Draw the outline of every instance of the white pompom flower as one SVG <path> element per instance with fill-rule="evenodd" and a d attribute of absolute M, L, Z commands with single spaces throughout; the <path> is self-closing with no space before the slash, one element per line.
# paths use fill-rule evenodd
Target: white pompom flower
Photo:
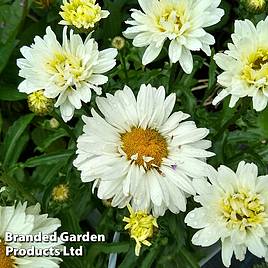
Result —
<path fill-rule="evenodd" d="M 238 21 L 235 22 L 235 30 L 231 37 L 233 42 L 228 44 L 228 49 L 223 53 L 217 53 L 214 57 L 217 64 L 224 72 L 218 76 L 218 83 L 222 85 L 224 88 L 213 101 L 214 106 L 230 94 L 231 98 L 229 106 L 233 108 L 239 99 L 248 96 L 253 98 L 253 108 L 257 111 L 263 111 L 267 105 L 268 97 L 268 16 L 264 21 L 260 21 L 256 27 L 250 20 Z"/>
<path fill-rule="evenodd" d="M 165 90 L 162 86 L 157 89 L 151 86 L 142 84 L 136 100 L 131 89 L 126 86 L 123 90 L 116 91 L 115 95 L 107 94 L 106 98 L 98 96 L 96 103 L 104 118 L 92 108 L 92 117 L 83 117 L 85 124 L 82 135 L 78 139 L 78 157 L 73 163 L 81 172 L 82 182 L 94 182 L 93 188 L 98 187 L 97 196 L 103 200 L 112 199 L 111 206 L 123 208 L 131 201 L 134 211 L 143 210 L 148 212 L 152 209 L 155 216 L 163 215 L 167 209 L 175 213 L 186 210 L 186 197 L 195 193 L 191 182 L 193 178 L 205 177 L 208 166 L 205 161 L 206 157 L 212 157 L 213 153 L 206 151 L 211 145 L 211 141 L 203 140 L 210 132 L 205 128 L 197 128 L 193 121 L 183 121 L 190 116 L 182 112 L 172 113 L 176 98 L 176 94 L 172 94 L 165 98 Z"/>
<path fill-rule="evenodd" d="M 224 11 L 218 7 L 221 1 L 219 0 L 138 0 L 143 11 L 132 9 L 131 19 L 134 19 L 125 22 L 130 25 L 124 33 L 125 37 L 133 39 L 133 45 L 137 47 L 147 47 L 143 56 L 142 63 L 145 65 L 151 63 L 159 55 L 166 40 L 170 41 L 168 54 L 172 63 L 179 62 L 184 71 L 188 74 L 192 72 L 193 66 L 193 59 L 190 51 L 196 51 L 203 50 L 207 55 L 211 54 L 210 46 L 216 42 L 213 36 L 205 31 L 204 28 L 211 26 L 219 22 L 224 13 Z"/>
<path fill-rule="evenodd" d="M 211 168 L 209 178 L 209 182 L 205 180 L 192 180 L 198 195 L 194 198 L 196 202 L 200 203 L 201 207 L 195 209 L 188 213 L 185 219 L 186 224 L 200 230 L 196 232 L 192 239 L 193 244 L 205 247 L 209 246 L 221 239 L 222 247 L 222 256 L 223 264 L 228 268 L 231 264 L 231 259 L 234 252 L 237 260 L 244 260 L 247 249 L 253 254 L 260 258 L 265 257 L 267 260 L 268 254 L 268 176 L 258 176 L 258 169 L 255 164 L 242 162 L 239 163 L 236 173 L 227 167 L 223 165 L 219 167 L 217 171 Z"/>
<path fill-rule="evenodd" d="M 108 77 L 102 74 L 112 69 L 116 63 L 115 58 L 117 54 L 117 50 L 113 48 L 106 49 L 101 51 L 98 50 L 98 45 L 94 39 L 88 36 L 84 43 L 80 36 L 71 30 L 69 40 L 67 36 L 67 26 L 63 30 L 63 41 L 62 45 L 57 41 L 56 36 L 49 26 L 46 30 L 46 35 L 42 38 L 38 36 L 34 38 L 34 43 L 29 47 L 25 46 L 21 48 L 21 53 L 25 57 L 17 60 L 17 64 L 20 69 L 19 75 L 25 79 L 18 87 L 19 91 L 29 94 L 39 90 L 44 90 L 44 95 L 49 98 L 57 98 L 55 107 L 60 107 L 62 117 L 65 122 L 70 120 L 73 116 L 75 109 L 80 109 L 83 102 L 88 103 L 91 99 L 92 90 L 101 95 L 101 86 L 108 81 Z"/>
<path fill-rule="evenodd" d="M 18 249 L 26 249 L 34 246 L 36 250 L 39 249 L 46 249 L 58 247 L 61 242 L 5 242 L 5 233 L 8 232 L 19 235 L 36 235 L 40 232 L 44 235 L 49 235 L 56 231 L 61 225 L 60 219 L 54 218 L 48 218 L 48 214 L 40 214 L 40 205 L 38 204 L 34 206 L 27 207 L 26 201 L 24 204 L 19 203 L 13 206 L 0 206 L 0 267 L 9 268 L 15 267 L 20 268 L 41 268 L 45 267 L 54 268 L 59 268 L 60 258 L 51 256 L 52 257 L 32 257 L 24 256 L 26 257 L 12 255 L 8 256 L 6 254 L 6 247 L 9 246 Z"/>

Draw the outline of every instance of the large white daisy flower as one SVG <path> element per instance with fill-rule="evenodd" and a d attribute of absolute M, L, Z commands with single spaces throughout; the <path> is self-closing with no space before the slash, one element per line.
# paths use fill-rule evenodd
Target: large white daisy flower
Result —
<path fill-rule="evenodd" d="M 229 49 L 222 53 L 215 54 L 215 60 L 217 64 L 224 72 L 218 76 L 218 83 L 225 87 L 213 101 L 214 106 L 215 105 L 227 96 L 231 95 L 230 107 L 234 107 L 239 98 L 249 96 L 253 98 L 253 108 L 257 111 L 261 111 L 267 106 L 268 96 L 268 18 L 264 21 L 260 21 L 255 28 L 252 22 L 248 20 L 235 22 L 235 27 L 234 34 L 231 35 L 233 43 L 228 44 Z"/>
<path fill-rule="evenodd" d="M 54 107 L 60 107 L 61 114 L 64 121 L 70 120 L 73 116 L 75 109 L 80 109 L 82 105 L 81 101 L 86 103 L 90 101 L 91 97 L 91 90 L 95 91 L 97 94 L 101 94 L 101 90 L 100 85 L 104 84 L 108 81 L 108 77 L 101 74 L 110 70 L 115 66 L 116 62 L 115 58 L 117 54 L 117 50 L 112 48 L 99 51 L 97 42 L 89 36 L 84 42 L 78 34 L 74 34 L 72 30 L 70 32 L 70 39 L 67 38 L 67 27 L 64 27 L 63 34 L 63 45 L 58 42 L 54 33 L 49 26 L 47 27 L 46 34 L 43 39 L 38 36 L 34 38 L 34 43 L 29 47 L 25 46 L 21 48 L 21 52 L 24 58 L 16 60 L 20 70 L 19 75 L 25 79 L 19 86 L 19 91 L 29 94 L 43 88 L 45 97 L 52 98 L 58 97 Z"/>
<path fill-rule="evenodd" d="M 126 21 L 126 23 L 132 25 L 123 34 L 128 38 L 133 39 L 133 45 L 137 47 L 147 47 L 143 56 L 142 63 L 145 65 L 156 59 L 162 49 L 165 40 L 170 40 L 169 51 L 169 56 L 172 63 L 180 62 L 181 66 L 186 73 L 191 73 L 193 68 L 193 59 L 190 51 L 197 51 L 201 49 L 209 56 L 211 52 L 209 47 L 215 43 L 214 37 L 206 32 L 203 28 L 213 25 L 219 22 L 224 13 L 222 9 L 217 8 L 221 1 L 219 0 L 138 0 L 143 12 L 132 8 L 131 16 L 134 20 Z"/>
<path fill-rule="evenodd" d="M 245 257 L 247 247 L 250 252 L 258 257 L 268 257 L 268 246 L 267 248 L 268 238 L 267 234 L 268 228 L 268 176 L 258 176 L 258 170 L 256 164 L 250 163 L 240 162 L 237 169 L 236 173 L 225 166 L 220 166 L 218 171 L 211 168 L 211 173 L 209 177 L 210 182 L 203 180 L 192 180 L 198 194 L 195 198 L 195 201 L 200 203 L 202 206 L 193 210 L 186 216 L 185 221 L 188 225 L 194 228 L 201 229 L 193 236 L 192 240 L 193 244 L 206 247 L 211 245 L 220 239 L 222 243 L 222 259 L 225 266 L 229 267 L 231 263 L 231 259 L 234 252 L 236 258 L 242 261 Z"/>
<path fill-rule="evenodd" d="M 161 87 L 157 89 L 151 86 L 142 85 L 136 99 L 131 89 L 126 86 L 123 90 L 118 90 L 115 95 L 107 94 L 106 98 L 98 97 L 96 101 L 99 109 L 104 116 L 104 119 L 92 108 L 92 117 L 82 117 L 85 123 L 83 135 L 78 138 L 78 157 L 73 164 L 81 171 L 81 177 L 83 182 L 95 181 L 93 188 L 97 186 L 98 190 L 97 194 L 100 199 L 112 199 L 112 206 L 125 207 L 131 200 L 134 210 L 153 210 L 154 216 L 163 215 L 167 208 L 174 213 L 186 210 L 186 196 L 195 193 L 191 183 L 192 178 L 199 178 L 206 175 L 207 165 L 204 159 L 215 154 L 206 151 L 211 145 L 210 141 L 202 140 L 210 132 L 205 128 L 197 128 L 193 121 L 181 122 L 190 116 L 181 112 L 176 112 L 171 115 L 176 99 L 176 95 L 172 94 L 165 98 L 165 88 Z"/>
<path fill-rule="evenodd" d="M 59 243 L 45 242 L 37 242 L 33 243 L 21 242 L 12 242 L 6 243 L 4 239 L 6 231 L 7 232 L 20 235 L 35 235 L 41 232 L 44 234 L 50 234 L 57 230 L 57 228 L 61 226 L 60 220 L 56 218 L 48 218 L 48 214 L 40 214 L 40 205 L 38 204 L 34 206 L 28 207 L 26 202 L 23 204 L 20 203 L 16 206 L 12 206 L 0 207 L 0 267 L 9 268 L 17 267 L 18 268 L 42 268 L 46 267 L 53 268 L 58 268 L 61 261 L 61 259 L 56 257 L 18 257 L 11 255 L 6 257 L 6 247 L 8 246 L 19 249 L 25 249 L 30 248 L 33 246 L 37 249 L 42 249 L 55 247 Z"/>

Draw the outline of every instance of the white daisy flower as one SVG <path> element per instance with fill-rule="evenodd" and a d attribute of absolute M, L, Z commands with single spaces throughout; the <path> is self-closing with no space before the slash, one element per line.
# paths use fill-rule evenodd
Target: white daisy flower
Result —
<path fill-rule="evenodd" d="M 260 21 L 255 28 L 252 22 L 248 20 L 235 22 L 235 30 L 231 37 L 233 42 L 228 44 L 228 49 L 223 53 L 217 53 L 214 57 L 217 64 L 224 72 L 218 76 L 218 81 L 224 88 L 213 101 L 214 106 L 215 105 L 230 94 L 231 96 L 229 107 L 234 107 L 237 101 L 241 98 L 248 96 L 253 98 L 253 108 L 257 111 L 261 111 L 267 106 L 268 94 L 268 17 L 264 21 Z"/>
<path fill-rule="evenodd" d="M 78 157 L 73 163 L 81 172 L 82 182 L 94 181 L 93 189 L 98 186 L 98 197 L 105 200 L 112 199 L 112 206 L 125 207 L 130 200 L 134 210 L 144 210 L 149 212 L 152 207 L 154 216 L 163 215 L 167 208 L 174 213 L 186 210 L 186 197 L 195 193 L 191 183 L 192 178 L 199 178 L 206 175 L 207 165 L 204 158 L 213 156 L 214 154 L 205 150 L 211 146 L 211 142 L 203 139 L 210 132 L 205 128 L 197 128 L 193 121 L 181 122 L 190 116 L 181 112 L 172 113 L 176 98 L 174 93 L 165 98 L 165 88 L 161 87 L 157 89 L 151 86 L 142 85 L 136 99 L 131 89 L 126 86 L 123 90 L 118 90 L 115 95 L 107 94 L 106 98 L 98 97 L 96 101 L 99 109 L 104 116 L 104 119 L 92 108 L 92 117 L 82 117 L 85 123 L 83 135 L 78 138 Z"/>
<path fill-rule="evenodd" d="M 97 94 L 101 94 L 101 89 L 100 85 L 104 84 L 108 81 L 108 77 L 102 74 L 110 70 L 115 66 L 116 62 L 115 58 L 117 54 L 117 50 L 112 48 L 99 51 L 96 41 L 88 36 L 84 43 L 79 34 L 74 34 L 72 30 L 70 32 L 70 39 L 67 38 L 67 27 L 64 27 L 63 34 L 63 45 L 58 42 L 54 33 L 49 26 L 46 28 L 46 34 L 43 39 L 38 36 L 34 38 L 34 43 L 29 47 L 25 46 L 21 48 L 21 52 L 24 58 L 16 60 L 20 70 L 19 75 L 25 79 L 19 86 L 19 91 L 29 94 L 41 89 L 44 90 L 44 95 L 49 98 L 58 98 L 54 107 L 60 107 L 61 114 L 64 121 L 70 120 L 73 116 L 75 109 L 80 109 L 82 105 L 82 101 L 86 103 L 91 100 L 91 90 L 95 91 Z"/>
<path fill-rule="evenodd" d="M 169 51 L 169 56 L 172 63 L 180 62 L 181 66 L 186 73 L 191 73 L 193 68 L 193 59 L 190 51 L 196 51 L 203 50 L 207 55 L 211 55 L 210 46 L 215 43 L 214 37 L 206 32 L 203 28 L 211 26 L 219 22 L 224 13 L 222 9 L 217 8 L 221 1 L 219 0 L 138 0 L 143 12 L 135 9 L 130 10 L 132 11 L 131 17 L 134 19 L 125 22 L 131 26 L 123 34 L 128 38 L 133 39 L 133 45 L 137 47 L 147 47 L 143 56 L 142 63 L 145 65 L 153 61 L 159 55 L 166 40 L 170 40 Z"/>
<path fill-rule="evenodd" d="M 267 231 L 268 225 L 268 175 L 258 177 L 258 170 L 256 165 L 252 163 L 250 164 L 243 161 L 239 163 L 236 173 L 225 166 L 220 166 L 217 172 L 212 167 L 209 177 L 210 182 L 203 180 L 192 180 L 198 195 L 195 197 L 195 201 L 201 204 L 201 207 L 195 209 L 188 213 L 185 219 L 186 223 L 193 228 L 200 229 L 192 238 L 192 244 L 199 245 L 205 247 L 209 246 L 215 243 L 220 239 L 222 244 L 222 258 L 223 262 L 226 267 L 230 266 L 233 252 L 237 260 L 244 260 L 247 248 L 253 254 L 260 258 L 264 257 L 268 257 L 267 245 L 268 241 Z"/>
<path fill-rule="evenodd" d="M 25 248 L 30 248 L 33 246 L 37 249 L 41 249 L 50 248 L 58 246 L 58 243 L 46 242 L 37 242 L 33 243 L 21 242 L 5 242 L 5 233 L 8 232 L 20 235 L 35 235 L 41 232 L 44 234 L 50 234 L 57 230 L 61 225 L 60 220 L 56 218 L 48 218 L 48 214 L 40 214 L 40 205 L 38 204 L 34 206 L 28 207 L 26 202 L 23 204 L 19 203 L 15 206 L 0 207 L 0 267 L 9 268 L 17 267 L 18 268 L 42 268 L 46 267 L 53 268 L 58 268 L 61 261 L 61 259 L 56 257 L 18 257 L 11 255 L 6 257 L 6 247 L 8 246 L 19 249 Z"/>

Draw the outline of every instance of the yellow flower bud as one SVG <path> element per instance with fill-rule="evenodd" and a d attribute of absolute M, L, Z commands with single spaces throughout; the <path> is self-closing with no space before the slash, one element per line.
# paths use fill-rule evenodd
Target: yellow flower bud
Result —
<path fill-rule="evenodd" d="M 108 17 L 109 13 L 109 12 L 105 10 L 101 10 L 101 8 L 97 3 L 96 5 L 96 0 L 63 0 L 63 4 L 61 7 L 62 11 L 59 13 L 63 19 L 59 24 L 66 25 L 71 25 L 77 28 L 78 29 L 85 30 L 89 30 L 95 27 L 95 24 L 101 20 L 103 18 L 104 18 Z"/>
<path fill-rule="evenodd" d="M 113 38 L 112 42 L 112 46 L 117 49 L 120 50 L 125 46 L 125 40 L 124 38 L 120 36 L 117 36 Z"/>
<path fill-rule="evenodd" d="M 62 184 L 55 186 L 52 191 L 52 199 L 55 201 L 59 202 L 63 202 L 67 200 L 69 196 L 69 192 L 70 192 L 68 184 Z"/>
<path fill-rule="evenodd" d="M 246 3 L 248 7 L 254 11 L 258 11 L 263 9 L 264 8 L 266 4 L 266 0 L 246 0 Z"/>
<path fill-rule="evenodd" d="M 58 128 L 60 124 L 57 119 L 53 118 L 51 118 L 49 122 L 51 128 L 54 129 Z"/>
<path fill-rule="evenodd" d="M 53 106 L 54 102 L 53 99 L 47 98 L 48 97 L 44 96 L 44 92 L 43 90 L 39 90 L 37 91 L 32 93 L 28 95 L 28 104 L 29 110 L 36 114 L 40 116 L 43 116 L 48 114 L 53 111 Z"/>

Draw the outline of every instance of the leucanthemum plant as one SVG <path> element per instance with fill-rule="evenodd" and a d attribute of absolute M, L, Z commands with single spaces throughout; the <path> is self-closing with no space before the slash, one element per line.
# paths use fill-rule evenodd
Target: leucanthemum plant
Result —
<path fill-rule="evenodd" d="M 250 263 L 255 256 L 268 260 L 267 189 L 268 177 L 257 174 L 268 174 L 268 107 L 268 17 L 267 0 L 64 0 L 0 1 L 0 221 L 0 268 L 28 268 L 141 267 L 185 267 L 214 266 L 208 258 L 222 246 L 222 260 L 225 266 L 230 266 L 233 258 Z M 56 231 L 60 227 L 59 231 L 80 236 L 89 232 L 102 240 L 95 243 L 72 243 L 72 248 L 83 246 L 83 256 L 63 256 L 70 248 L 61 251 L 62 260 L 53 256 L 33 257 L 5 256 L 6 246 L 30 247 L 29 243 L 16 244 L 5 241 L 4 232 L 36 234 L 39 230 L 45 234 Z M 57 253 L 64 247 L 56 243 L 47 245 L 41 242 L 36 247 L 57 247 Z M 238 109 L 228 109 L 229 96 L 231 108 L 239 101 Z M 258 165 L 245 163 L 240 161 L 254 162 Z M 42 10 L 36 2 L 42 2 Z M 224 99 L 224 105 L 216 105 Z M 253 109 L 249 107 L 253 100 Z"/>
<path fill-rule="evenodd" d="M 182 112 L 172 112 L 177 97 L 173 93 L 166 98 L 164 87 L 155 88 L 150 85 L 142 84 L 136 100 L 131 89 L 127 86 L 122 90 L 118 90 L 114 95 L 108 94 L 104 97 L 98 97 L 96 101 L 98 107 L 104 117 L 100 116 L 93 108 L 91 117 L 82 116 L 85 123 L 83 130 L 84 134 L 79 137 L 77 143 L 77 152 L 78 156 L 74 164 L 81 173 L 82 182 L 89 182 L 94 181 L 93 189 L 98 188 L 97 194 L 100 199 L 112 199 L 112 206 L 123 208 L 130 202 L 135 210 L 153 211 L 154 216 L 164 215 L 165 211 L 168 209 L 175 213 L 186 210 L 186 197 L 196 193 L 191 182 L 193 178 L 201 178 L 207 175 L 207 166 L 205 159 L 215 154 L 206 150 L 212 145 L 210 141 L 204 139 L 210 132 L 205 128 L 197 128 L 193 121 L 184 121 L 191 116 Z"/>
<path fill-rule="evenodd" d="M 131 19 L 125 22 L 130 25 L 124 33 L 125 37 L 133 39 L 133 45 L 137 47 L 147 47 L 142 58 L 142 62 L 145 66 L 150 63 L 158 57 L 166 40 L 170 41 L 168 52 L 171 63 L 179 62 L 183 70 L 188 74 L 192 72 L 193 68 L 193 60 L 191 51 L 197 51 L 202 50 L 209 56 L 211 53 L 210 46 L 216 42 L 213 36 L 205 31 L 204 28 L 211 26 L 219 22 L 224 13 L 224 11 L 218 7 L 221 1 L 219 0 L 162 0 L 138 0 L 143 11 L 132 9 Z"/>
<path fill-rule="evenodd" d="M 267 49 L 268 37 L 267 33 L 268 25 L 268 17 L 264 21 L 260 21 L 256 26 L 249 20 L 235 22 L 235 30 L 231 37 L 233 42 L 228 44 L 228 49 L 223 53 L 217 53 L 214 58 L 217 64 L 224 72 L 218 76 L 218 83 L 222 85 L 224 88 L 213 101 L 214 106 L 227 96 L 231 95 L 229 106 L 234 107 L 238 100 L 247 96 L 251 97 L 253 102 L 253 108 L 257 111 L 261 111 L 266 108 L 268 99 L 268 47 Z"/>
<path fill-rule="evenodd" d="M 48 214 L 40 214 L 40 205 L 38 204 L 34 206 L 27 206 L 26 202 L 22 204 L 18 203 L 17 205 L 9 206 L 0 206 L 0 267 L 7 268 L 41 268 L 46 267 L 55 268 L 59 268 L 59 265 L 62 260 L 57 257 L 27 257 L 29 256 L 21 257 L 17 257 L 12 255 L 8 256 L 6 254 L 6 247 L 8 246 L 19 249 L 26 248 L 33 246 L 37 249 L 51 248 L 59 246 L 60 242 L 42 242 L 38 243 L 22 242 L 7 242 L 4 240 L 6 231 L 7 232 L 24 235 L 28 234 L 31 235 L 35 235 L 41 232 L 48 235 L 57 230 L 61 225 L 60 219 L 54 218 L 48 218 Z"/>
<path fill-rule="evenodd" d="M 36 36 L 33 44 L 29 47 L 25 46 L 21 48 L 21 53 L 25 57 L 17 60 L 17 64 L 20 69 L 19 74 L 24 80 L 18 87 L 19 91 L 29 94 L 42 89 L 46 98 L 56 98 L 55 107 L 60 107 L 61 116 L 65 122 L 69 121 L 73 116 L 74 110 L 82 108 L 82 102 L 88 103 L 91 99 L 92 91 L 99 95 L 102 91 L 100 86 L 104 84 L 108 81 L 108 77 L 102 74 L 112 69 L 116 63 L 115 58 L 117 54 L 117 50 L 113 48 L 106 49 L 101 51 L 98 50 L 98 45 L 94 39 L 88 36 L 84 43 L 80 36 L 71 30 L 69 40 L 67 36 L 67 26 L 63 30 L 63 41 L 62 46 L 57 40 L 56 36 L 49 26 L 47 27 L 46 34 L 43 38 Z"/>
<path fill-rule="evenodd" d="M 268 176 L 258 176 L 258 169 L 255 164 L 242 161 L 235 172 L 223 165 L 219 167 L 217 171 L 212 168 L 210 170 L 209 181 L 203 180 L 194 180 L 193 183 L 198 195 L 194 197 L 195 201 L 201 204 L 201 207 L 195 209 L 188 213 L 185 219 L 186 224 L 201 231 L 196 232 L 192 239 L 193 244 L 205 247 L 209 246 L 220 240 L 222 245 L 222 259 L 225 266 L 230 267 L 233 253 L 239 261 L 244 260 L 247 249 L 253 254 L 260 258 L 268 258 L 267 230 L 268 226 Z"/>

